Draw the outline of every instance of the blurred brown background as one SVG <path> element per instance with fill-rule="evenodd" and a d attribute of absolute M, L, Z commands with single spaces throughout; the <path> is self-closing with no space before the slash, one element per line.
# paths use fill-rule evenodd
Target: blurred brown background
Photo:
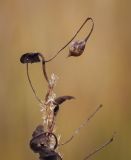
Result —
<path fill-rule="evenodd" d="M 65 160 L 81 160 L 93 149 L 100 144 L 104 143 L 112 134 L 115 130 L 117 134 L 115 141 L 109 146 L 101 152 L 92 157 L 93 160 L 102 160 L 106 159 L 119 160 L 131 159 L 131 100 L 130 96 L 131 92 L 131 75 L 130 71 L 131 65 L 131 43 L 131 0 L 124 1 L 112 0 L 72 0 L 68 1 L 64 0 L 0 0 L 0 56 L 1 58 L 0 67 L 0 154 L 1 160 L 35 160 L 39 158 L 31 151 L 28 144 L 33 130 L 42 120 L 39 105 L 35 99 L 28 83 L 24 65 L 20 64 L 19 59 L 22 53 L 37 51 L 43 53 L 47 59 L 57 52 L 73 35 L 86 18 L 90 16 L 94 19 L 95 23 L 94 31 L 89 40 L 84 54 L 78 58 L 71 58 L 67 59 L 68 49 L 65 49 L 62 54 L 57 57 L 53 62 L 48 64 L 48 72 L 57 74 L 59 78 L 55 91 L 58 95 L 74 95 L 76 99 L 62 105 L 60 112 L 57 118 L 57 133 L 61 135 L 63 141 L 70 136 L 74 129 L 78 127 L 85 118 L 101 103 L 104 105 L 103 109 L 92 119 L 88 126 L 83 129 L 72 142 L 60 148 Z M 34 84 L 40 97 L 43 97 L 46 92 L 46 84 L 42 77 L 42 73 L 40 69 L 40 64 L 31 65 L 31 76 Z M 91 25 L 89 22 L 84 28 L 77 38 L 83 38 L 90 30 Z"/>

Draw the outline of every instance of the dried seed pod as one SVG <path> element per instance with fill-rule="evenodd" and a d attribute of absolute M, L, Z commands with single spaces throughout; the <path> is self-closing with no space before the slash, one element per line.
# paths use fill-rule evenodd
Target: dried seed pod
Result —
<path fill-rule="evenodd" d="M 70 44 L 69 49 L 69 56 L 68 54 L 69 58 L 71 56 L 75 56 L 76 57 L 81 55 L 84 51 L 86 45 L 86 41 L 84 40 L 80 40 L 82 41 L 74 41 Z"/>
<path fill-rule="evenodd" d="M 33 63 L 40 62 L 39 54 L 41 53 L 26 53 L 22 55 L 20 59 L 21 63 Z"/>

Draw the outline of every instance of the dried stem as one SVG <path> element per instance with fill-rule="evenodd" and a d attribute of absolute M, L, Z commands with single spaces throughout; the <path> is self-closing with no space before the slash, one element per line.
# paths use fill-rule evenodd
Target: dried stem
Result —
<path fill-rule="evenodd" d="M 102 107 L 102 103 L 101 105 L 99 105 L 93 113 L 80 125 L 80 127 L 75 130 L 72 135 L 68 140 L 63 143 L 59 144 L 60 145 L 64 145 L 70 142 L 75 136 L 76 135 L 80 132 L 80 130 L 88 124 L 88 123 L 94 116 Z"/>
<path fill-rule="evenodd" d="M 94 28 L 94 22 L 92 18 L 89 19 L 92 21 L 92 27 L 89 33 L 85 39 L 85 41 L 86 43 L 89 38 Z"/>
<path fill-rule="evenodd" d="M 44 57 L 40 52 L 39 55 L 42 59 L 42 68 L 44 76 L 48 84 L 49 84 L 49 80 L 46 70 L 45 61 Z"/>
<path fill-rule="evenodd" d="M 69 45 L 75 38 L 84 26 L 87 22 L 87 21 L 91 20 L 93 24 L 90 32 L 86 38 L 85 39 L 86 42 L 90 36 L 92 32 L 94 27 L 94 23 L 92 18 L 90 17 L 86 18 L 86 20 L 84 22 L 80 27 L 75 34 L 71 39 L 70 41 L 66 43 L 67 44 L 63 46 L 53 57 L 48 60 L 44 61 L 46 62 L 50 62 L 51 61 L 56 57 L 57 57 L 57 55 Z"/>
<path fill-rule="evenodd" d="M 35 90 L 32 84 L 29 74 L 28 63 L 26 65 L 27 77 L 32 90 L 35 96 L 35 97 L 40 104 L 42 104 L 41 100 L 40 99 L 37 95 Z"/>
<path fill-rule="evenodd" d="M 53 74 L 52 73 L 51 78 L 49 81 L 49 84 L 47 93 L 45 97 L 45 101 L 42 106 L 42 111 L 41 109 L 43 116 L 42 115 L 43 121 L 43 123 L 45 130 L 49 132 L 53 132 L 55 120 L 54 117 L 54 110 L 55 106 L 54 101 L 56 97 L 55 93 L 53 92 L 54 86 L 55 86 L 57 77 Z"/>
<path fill-rule="evenodd" d="M 112 137 L 106 142 L 102 145 L 94 150 L 90 153 L 89 152 L 88 156 L 87 156 L 82 160 L 87 160 L 88 159 L 94 155 L 98 152 L 102 150 L 112 142 L 113 142 L 115 134 L 115 132 Z"/>
<path fill-rule="evenodd" d="M 28 80 L 32 90 L 37 100 L 41 105 L 42 103 L 41 99 L 37 96 L 37 95 L 32 83 L 29 75 L 29 71 L 28 62 L 26 66 Z M 41 56 L 42 62 L 42 68 L 44 77 L 46 80 L 49 85 L 49 81 L 48 76 L 46 71 L 45 62 L 44 56 L 40 53 L 39 54 L 40 58 Z"/>

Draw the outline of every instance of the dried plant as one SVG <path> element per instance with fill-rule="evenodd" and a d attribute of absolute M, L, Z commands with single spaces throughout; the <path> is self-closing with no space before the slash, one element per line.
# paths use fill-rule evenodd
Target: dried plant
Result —
<path fill-rule="evenodd" d="M 48 60 L 46 60 L 44 56 L 40 53 L 27 53 L 22 55 L 20 59 L 21 63 L 27 64 L 26 65 L 27 77 L 30 85 L 35 96 L 40 105 L 42 116 L 43 121 L 42 124 L 38 125 L 32 135 L 32 138 L 30 142 L 30 147 L 34 152 L 39 154 L 39 159 L 42 160 L 61 160 L 63 159 L 58 150 L 59 147 L 68 143 L 77 135 L 84 126 L 88 124 L 88 123 L 102 107 L 102 105 L 99 105 L 93 113 L 72 133 L 71 137 L 64 142 L 60 142 L 59 138 L 55 133 L 56 117 L 59 111 L 59 108 L 61 104 L 67 100 L 75 99 L 73 98 L 75 97 L 67 95 L 58 97 L 57 98 L 55 93 L 54 92 L 54 88 L 56 84 L 58 78 L 55 74 L 51 74 L 51 75 L 50 79 L 49 77 L 46 70 L 46 64 L 56 58 L 60 52 L 61 53 L 68 45 L 69 47 L 69 52 L 68 57 L 73 56 L 77 57 L 83 54 L 87 41 L 89 38 L 92 32 L 94 27 L 94 23 L 92 18 L 88 17 L 80 27 L 76 33 L 67 44 L 62 47 L 53 57 Z M 31 81 L 29 73 L 29 63 L 38 63 L 36 62 L 41 62 L 44 77 L 48 85 L 47 92 L 43 101 L 38 96 Z M 90 31 L 88 35 L 82 40 L 73 41 L 84 26 L 89 20 L 92 24 L 92 26 Z M 88 159 L 96 153 L 104 148 L 108 145 L 113 141 L 114 135 L 106 142 L 99 147 L 95 149 L 82 160 L 86 160 Z"/>

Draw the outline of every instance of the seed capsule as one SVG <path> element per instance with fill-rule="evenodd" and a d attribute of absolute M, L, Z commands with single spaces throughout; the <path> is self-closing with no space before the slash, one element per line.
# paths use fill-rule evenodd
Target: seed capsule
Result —
<path fill-rule="evenodd" d="M 86 43 L 86 41 L 84 40 L 80 40 L 82 41 L 73 41 L 69 47 L 69 55 L 67 56 L 76 56 L 76 57 L 81 55 L 84 51 Z"/>

